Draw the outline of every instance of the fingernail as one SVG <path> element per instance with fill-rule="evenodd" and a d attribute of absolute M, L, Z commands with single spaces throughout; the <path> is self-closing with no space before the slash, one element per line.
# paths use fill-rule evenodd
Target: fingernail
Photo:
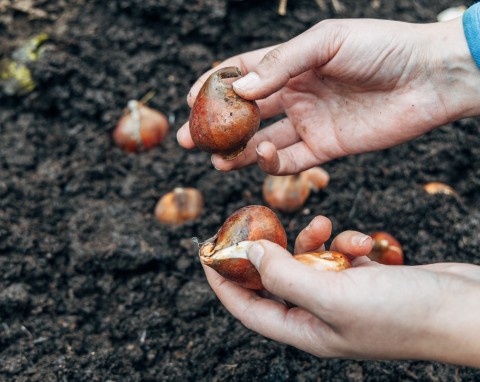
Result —
<path fill-rule="evenodd" d="M 211 158 L 211 162 L 214 168 L 218 171 L 219 171 L 221 170 L 217 167 L 216 166 L 214 162 L 214 157 L 212 154 Z"/>
<path fill-rule="evenodd" d="M 255 147 L 255 151 L 256 151 L 258 156 L 262 158 L 263 158 L 263 154 L 260 150 L 260 145 L 257 145 L 257 147 Z"/>
<path fill-rule="evenodd" d="M 257 269 L 260 267 L 260 264 L 264 255 L 264 249 L 262 245 L 257 243 L 254 243 L 250 248 L 247 255 L 249 259 L 252 263 Z"/>
<path fill-rule="evenodd" d="M 253 72 L 251 72 L 246 75 L 238 80 L 232 83 L 232 87 L 242 90 L 250 90 L 254 89 L 259 82 L 260 78 L 257 73 Z"/>
<path fill-rule="evenodd" d="M 310 231 L 312 228 L 313 224 L 313 220 L 306 226 L 308 227 L 305 227 L 304 231 Z"/>
<path fill-rule="evenodd" d="M 352 242 L 355 246 L 362 247 L 366 245 L 369 240 L 371 240 L 370 236 L 362 234 L 357 234 L 352 238 Z"/>
<path fill-rule="evenodd" d="M 264 156 L 262 152 L 260 151 L 259 146 L 258 144 L 256 147 L 256 152 L 258 156 L 258 160 L 261 161 L 265 160 L 264 159 Z"/>

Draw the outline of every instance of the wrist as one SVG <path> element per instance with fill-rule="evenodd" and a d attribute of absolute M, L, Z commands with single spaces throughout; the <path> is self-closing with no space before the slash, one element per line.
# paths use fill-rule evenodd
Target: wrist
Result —
<path fill-rule="evenodd" d="M 427 37 L 431 46 L 429 50 L 430 60 L 432 64 L 434 73 L 433 75 L 437 77 L 438 91 L 446 110 L 448 120 L 452 121 L 467 117 L 480 116 L 480 98 L 478 94 L 478 89 L 480 89 L 480 71 L 473 58 L 466 40 L 461 17 L 451 21 L 435 23 L 429 25 L 429 32 Z"/>
<path fill-rule="evenodd" d="M 436 361 L 468 366 L 480 367 L 480 333 L 478 329 L 480 322 L 480 306 L 478 302 L 478 298 L 480 291 L 480 282 L 469 280 L 454 276 L 443 277 L 442 287 L 438 291 L 441 301 L 437 307 L 437 311 L 431 312 L 430 319 L 426 320 L 431 327 L 430 334 L 430 343 L 425 350 L 431 354 L 424 358 Z"/>

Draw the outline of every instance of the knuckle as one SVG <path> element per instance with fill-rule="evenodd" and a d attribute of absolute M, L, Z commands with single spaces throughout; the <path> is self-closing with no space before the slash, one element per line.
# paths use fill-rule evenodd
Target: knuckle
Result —
<path fill-rule="evenodd" d="M 266 54 L 263 58 L 260 63 L 260 65 L 274 65 L 280 62 L 282 58 L 283 55 L 281 50 L 277 47 L 272 50 Z"/>

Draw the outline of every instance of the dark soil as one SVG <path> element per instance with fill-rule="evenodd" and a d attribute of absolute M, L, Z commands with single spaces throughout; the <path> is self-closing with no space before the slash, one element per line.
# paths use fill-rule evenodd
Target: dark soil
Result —
<path fill-rule="evenodd" d="M 213 62 L 244 51 L 279 43 L 299 33 L 323 19 L 334 17 L 370 17 L 418 22 L 433 22 L 438 12 L 453 5 L 451 0 L 343 1 L 346 10 L 340 15 L 328 0 L 324 11 L 312 0 L 290 0 L 286 17 L 277 16 L 277 1 L 177 0 L 128 0 L 92 1 L 34 0 L 28 12 L 12 9 L 13 1 L 1 2 L 0 25 L 0 58 L 9 56 L 14 49 L 32 35 L 47 31 L 50 37 L 43 57 L 29 66 L 38 85 L 32 93 L 21 97 L 0 95 L 0 381 L 355 381 L 474 381 L 480 378 L 478 370 L 435 363 L 414 361 L 382 362 L 320 359 L 264 338 L 244 328 L 220 304 L 206 282 L 191 237 L 210 238 L 232 212 L 247 204 L 262 204 L 261 187 L 264 175 L 256 166 L 225 175 L 214 170 L 206 153 L 180 149 L 174 134 L 190 114 L 185 99 L 190 86 Z M 297 233 L 318 213 L 332 218 L 335 234 L 348 228 L 368 232 L 380 229 L 393 233 L 404 245 L 408 265 L 452 261 L 480 263 L 478 252 L 480 245 L 480 120 L 468 119 L 443 127 L 415 141 L 390 150 L 347 158 L 324 165 L 332 177 L 329 188 L 311 197 L 302 213 L 280 216 L 287 229 L 291 246 Z M 112 143 L 111 133 L 128 100 L 141 98 L 151 89 L 157 94 L 149 104 L 167 114 L 173 123 L 166 141 L 158 148 L 138 154 L 127 154 Z M 156 200 L 176 186 L 194 186 L 203 192 L 207 205 L 200 220 L 177 227 L 163 226 L 152 216 Z M 428 196 L 421 187 L 427 181 L 442 181 L 456 188 L 459 196 Z"/>

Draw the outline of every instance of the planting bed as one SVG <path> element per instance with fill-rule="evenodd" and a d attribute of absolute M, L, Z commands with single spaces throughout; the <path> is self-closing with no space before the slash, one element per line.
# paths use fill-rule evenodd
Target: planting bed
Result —
<path fill-rule="evenodd" d="M 6 57 L 31 36 L 44 32 L 50 36 L 41 59 L 28 65 L 38 87 L 31 93 L 18 97 L 0 94 L 0 381 L 473 381 L 480 377 L 476 369 L 419 361 L 383 362 L 319 359 L 288 346 L 268 340 L 246 329 L 222 307 L 206 282 L 192 237 L 203 240 L 213 235 L 231 213 L 247 204 L 263 204 L 261 188 L 265 175 L 256 166 L 223 175 L 212 168 L 208 154 L 196 150 L 188 152 L 178 146 L 174 133 L 189 116 L 186 95 L 197 77 L 215 62 L 244 51 L 276 44 L 292 37 L 327 17 L 370 17 L 417 22 L 433 22 L 438 12 L 453 5 L 450 0 L 340 1 L 345 7 L 341 13 L 327 0 L 323 11 L 314 0 L 290 0 L 285 18 L 277 14 L 277 1 L 177 0 L 126 0 L 92 1 L 35 0 L 0 2 L 0 57 Z M 333 219 L 335 234 L 349 228 L 366 232 L 386 229 L 403 244 L 408 265 L 447 261 L 480 263 L 480 120 L 468 119 L 445 126 L 415 141 L 386 151 L 345 158 L 323 165 L 332 178 L 329 187 L 310 197 L 303 211 L 296 214 L 278 214 L 287 230 L 290 249 L 298 232 L 320 213 Z M 129 99 L 139 99 L 152 90 L 156 93 L 149 105 L 169 115 L 172 127 L 163 145 L 147 152 L 128 154 L 114 145 L 111 134 Z M 200 219 L 178 227 L 162 225 L 152 216 L 157 199 L 176 186 L 197 187 L 205 197 L 205 209 Z M 427 195 L 421 187 L 428 181 L 442 181 L 455 188 L 459 196 Z M 23 10 L 13 9 L 14 3 L 28 4 Z"/>

